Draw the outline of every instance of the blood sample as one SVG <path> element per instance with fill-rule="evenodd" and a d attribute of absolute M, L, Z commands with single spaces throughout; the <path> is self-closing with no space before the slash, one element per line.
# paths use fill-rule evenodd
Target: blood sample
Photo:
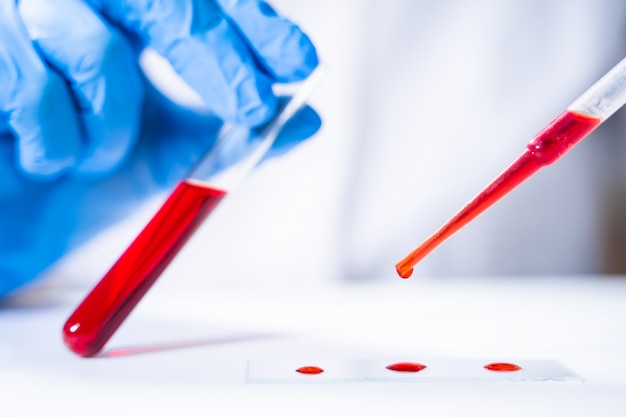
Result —
<path fill-rule="evenodd" d="M 532 139 L 523 153 L 503 172 L 480 193 L 433 235 L 396 265 L 396 270 L 400 277 L 407 278 L 412 275 L 414 265 L 426 256 L 440 244 L 499 200 L 540 169 L 554 162 L 597 127 L 602 119 L 567 110 L 562 113 Z"/>
<path fill-rule="evenodd" d="M 418 363 L 410 362 L 399 362 L 386 366 L 386 369 L 399 372 L 411 372 L 413 373 L 421 371 L 428 366 Z"/>
<path fill-rule="evenodd" d="M 83 301 L 67 321 L 63 329 L 64 342 L 74 352 L 82 356 L 92 356 L 100 350 L 174 257 L 197 228 L 223 198 L 227 192 L 197 183 L 190 180 L 180 182 L 157 213 L 98 284 Z"/>
<path fill-rule="evenodd" d="M 511 363 L 499 362 L 495 362 L 497 363 L 491 363 L 484 366 L 484 368 L 491 371 L 502 372 L 513 372 L 518 371 L 522 369 L 521 367 L 515 364 Z"/>
<path fill-rule="evenodd" d="M 297 369 L 296 368 L 296 372 L 304 374 L 320 374 L 324 372 L 325 371 L 321 368 L 316 366 L 304 366 Z"/>
<path fill-rule="evenodd" d="M 282 91 L 277 112 L 274 118 L 263 126 L 252 129 L 245 126 L 229 125 L 224 127 L 212 147 L 199 157 L 197 163 L 185 180 L 181 181 L 154 217 L 109 271 L 87 296 L 66 322 L 63 331 L 64 342 L 73 351 L 82 356 L 93 356 L 101 349 L 195 231 L 227 193 L 240 183 L 258 164 L 272 147 L 281 130 L 303 105 L 324 72 L 319 68 L 301 83 L 277 86 Z"/>

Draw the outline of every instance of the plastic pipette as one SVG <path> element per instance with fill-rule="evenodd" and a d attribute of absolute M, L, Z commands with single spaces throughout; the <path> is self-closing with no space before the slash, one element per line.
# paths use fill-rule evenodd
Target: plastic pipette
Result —
<path fill-rule="evenodd" d="M 192 235 L 228 192 L 238 185 L 262 159 L 271 147 L 284 124 L 300 109 L 318 81 L 322 69 L 319 68 L 299 85 L 277 86 L 277 95 L 294 93 L 283 99 L 281 108 L 272 121 L 262 128 L 251 131 L 247 128 L 232 126 L 219 137 L 214 147 L 200 161 L 187 177 L 179 183 L 151 220 L 107 273 L 86 297 L 69 318 L 63 327 L 63 338 L 66 345 L 75 353 L 82 356 L 92 356 L 99 352 Z"/>
<path fill-rule="evenodd" d="M 621 61 L 585 92 L 542 130 L 530 141 L 522 154 L 505 170 L 452 218 L 424 242 L 396 265 L 396 270 L 402 278 L 409 278 L 413 272 L 413 267 L 440 244 L 540 169 L 553 163 L 607 119 L 626 103 L 626 58 Z"/>

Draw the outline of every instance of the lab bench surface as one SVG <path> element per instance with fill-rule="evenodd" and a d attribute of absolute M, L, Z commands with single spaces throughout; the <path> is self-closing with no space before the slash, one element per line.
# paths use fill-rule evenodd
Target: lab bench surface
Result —
<path fill-rule="evenodd" d="M 178 288 L 174 282 L 155 286 L 97 357 L 86 359 L 75 355 L 63 345 L 60 329 L 66 319 L 87 291 L 54 286 L 30 291 L 4 303 L 0 309 L 0 407 L 3 415 L 103 415 L 249 415 L 294 416 L 322 415 L 471 416 L 617 416 L 626 412 L 626 277 L 585 276 L 538 276 L 524 277 L 386 279 L 367 284 L 264 286 L 240 288 L 235 285 L 211 289 Z M 309 365 L 334 363 L 346 366 L 367 362 L 414 361 L 418 363 L 468 361 L 534 361 L 540 360 L 556 361 L 578 377 L 570 380 L 470 380 L 453 376 L 440 380 L 368 378 L 367 371 L 361 378 L 251 381 L 250 365 L 294 364 Z"/>

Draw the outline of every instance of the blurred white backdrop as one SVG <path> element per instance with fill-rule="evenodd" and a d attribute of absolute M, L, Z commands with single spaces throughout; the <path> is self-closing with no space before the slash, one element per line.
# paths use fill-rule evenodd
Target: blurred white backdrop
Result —
<path fill-rule="evenodd" d="M 278 0 L 271 3 L 282 14 L 297 22 L 312 38 L 329 72 L 310 101 L 323 117 L 323 128 L 316 136 L 284 157 L 264 163 L 244 184 L 227 198 L 165 273 L 185 285 L 273 285 L 378 279 L 395 280 L 393 265 L 448 219 L 522 151 L 528 140 L 623 56 L 626 49 L 624 5 L 610 0 L 507 1 L 466 1 L 362 0 L 330 1 Z M 613 267 L 608 257 L 620 224 L 606 214 L 623 193 L 626 175 L 622 169 L 622 142 L 626 128 L 617 121 L 606 124 L 554 166 L 545 169 L 434 252 L 416 268 L 415 276 L 518 274 L 569 274 L 605 272 Z M 62 262 L 63 280 L 91 285 L 97 281 L 156 210 L 157 200 L 128 221 L 115 227 Z"/>

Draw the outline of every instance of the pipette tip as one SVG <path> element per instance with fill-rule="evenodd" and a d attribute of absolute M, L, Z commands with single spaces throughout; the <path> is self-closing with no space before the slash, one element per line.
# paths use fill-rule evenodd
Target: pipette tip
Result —
<path fill-rule="evenodd" d="M 410 266 L 407 267 L 402 265 L 402 263 L 400 263 L 396 265 L 396 270 L 398 274 L 401 278 L 405 279 L 409 278 L 412 274 L 414 270 L 414 268 Z"/>

